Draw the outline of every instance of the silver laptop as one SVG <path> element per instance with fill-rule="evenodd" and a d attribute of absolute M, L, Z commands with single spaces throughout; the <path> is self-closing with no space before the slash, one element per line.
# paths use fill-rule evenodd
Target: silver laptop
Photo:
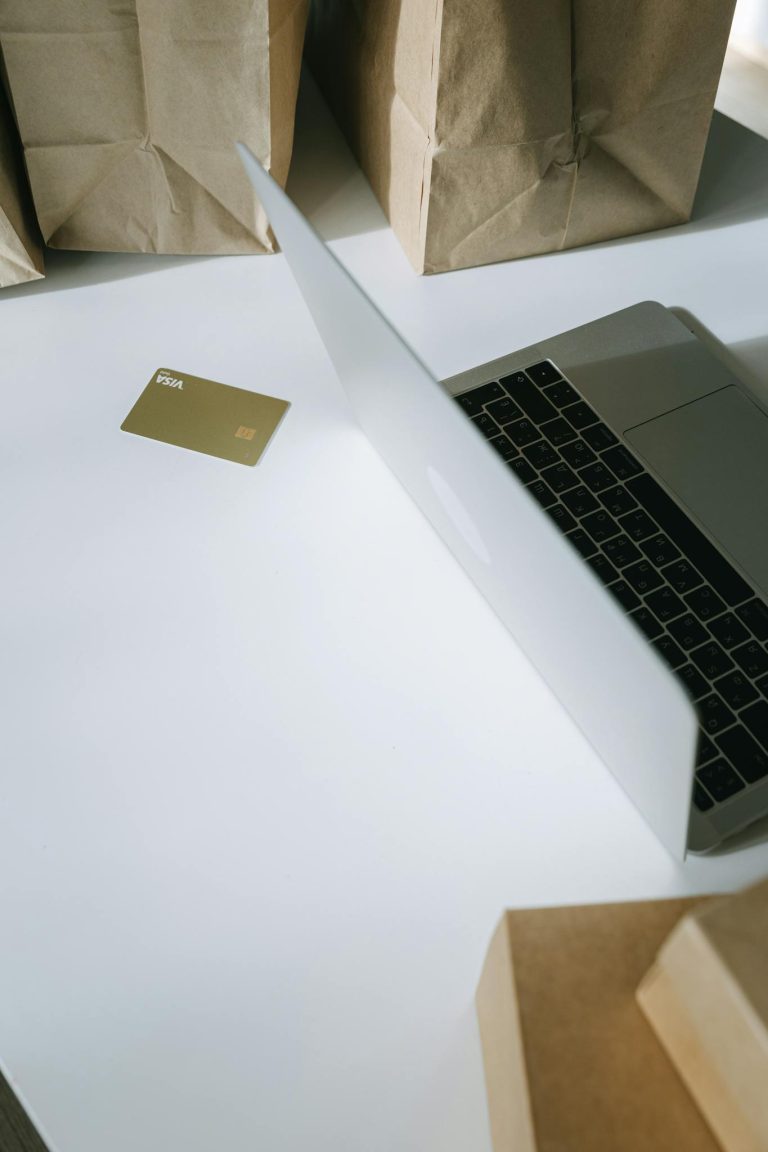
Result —
<path fill-rule="evenodd" d="M 768 487 L 768 416 L 674 314 L 655 302 L 642 303 L 439 383 L 346 272 L 290 200 L 244 147 L 238 145 L 244 165 L 268 216 L 349 399 L 366 434 L 514 636 L 665 845 L 678 858 L 709 850 L 768 811 L 768 544 L 761 512 Z"/>

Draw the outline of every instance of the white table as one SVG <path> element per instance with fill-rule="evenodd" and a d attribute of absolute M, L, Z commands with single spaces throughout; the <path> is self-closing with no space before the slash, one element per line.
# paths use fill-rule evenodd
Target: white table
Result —
<path fill-rule="evenodd" d="M 5 293 L 0 301 L 2 563 L 0 925 L 0 1062 L 54 1152 L 306 1152 L 483 1152 L 490 1144 L 472 998 L 486 944 L 504 906 L 630 899 L 733 888 L 768 873 L 765 827 L 734 852 L 673 863 L 357 428 L 283 258 L 180 259 L 52 253 L 46 282 Z M 768 143 L 725 121 L 717 123 L 695 221 L 684 228 L 557 255 L 425 279 L 414 275 L 321 107 L 303 100 L 291 190 L 339 255 L 438 374 L 444 376 L 646 297 L 685 308 L 716 335 L 744 380 L 768 399 Z M 289 398 L 294 406 L 260 466 L 252 470 L 126 435 L 118 426 L 158 365 Z"/>

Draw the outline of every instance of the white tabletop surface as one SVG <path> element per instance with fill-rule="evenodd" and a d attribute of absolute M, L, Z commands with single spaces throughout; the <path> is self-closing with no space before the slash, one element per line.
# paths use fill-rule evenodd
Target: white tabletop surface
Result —
<path fill-rule="evenodd" d="M 4 293 L 0 299 L 2 626 L 0 653 L 0 1062 L 54 1152 L 284 1152 L 482 1152 L 490 1147 L 473 994 L 487 942 L 504 906 L 634 899 L 736 887 L 768 873 L 768 835 L 764 826 L 734 850 L 678 866 L 667 855 L 356 426 L 283 257 L 192 259 L 51 253 L 47 281 Z M 721 119 L 716 122 L 694 222 L 684 227 L 577 251 L 430 278 L 413 274 L 361 176 L 311 93 L 303 99 L 290 190 L 340 256 L 436 373 L 443 377 L 647 297 L 686 309 L 717 338 L 744 381 L 768 399 L 768 143 Z M 118 426 L 159 365 L 286 397 L 294 405 L 260 466 L 253 470 L 127 435 Z"/>

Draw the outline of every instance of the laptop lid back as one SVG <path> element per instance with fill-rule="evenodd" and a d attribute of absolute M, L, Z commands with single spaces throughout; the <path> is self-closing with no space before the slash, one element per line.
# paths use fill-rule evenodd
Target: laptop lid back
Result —
<path fill-rule="evenodd" d="M 237 148 L 360 424 L 374 446 L 529 657 L 670 852 L 680 860 L 685 856 L 698 725 L 693 707 L 674 677 L 490 446 L 325 245 L 292 202 L 243 145 Z"/>

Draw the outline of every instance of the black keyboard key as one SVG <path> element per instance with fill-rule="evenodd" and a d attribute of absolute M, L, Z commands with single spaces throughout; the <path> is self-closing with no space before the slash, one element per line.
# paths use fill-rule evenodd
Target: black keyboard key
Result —
<path fill-rule="evenodd" d="M 724 650 L 714 641 L 710 641 L 694 649 L 689 652 L 689 659 L 698 667 L 702 674 L 711 680 L 722 675 L 734 667 L 733 662 Z"/>
<path fill-rule="evenodd" d="M 701 768 L 697 772 L 698 781 L 706 787 L 709 794 L 718 802 L 722 802 L 745 788 L 744 783 L 731 766 L 723 759 L 718 759 Z"/>
<path fill-rule="evenodd" d="M 578 431 L 598 422 L 598 418 L 595 412 L 582 400 L 577 403 L 562 409 L 562 414 Z"/>
<path fill-rule="evenodd" d="M 659 568 L 680 558 L 680 552 L 664 533 L 660 533 L 650 539 L 646 539 L 641 545 L 641 549 L 650 561 Z"/>
<path fill-rule="evenodd" d="M 582 526 L 598 544 L 620 533 L 619 525 L 605 510 L 599 510 L 583 518 Z"/>
<path fill-rule="evenodd" d="M 577 527 L 577 521 L 565 507 L 558 503 L 546 510 L 550 517 L 564 533 L 571 531 Z"/>
<path fill-rule="evenodd" d="M 609 584 L 619 579 L 619 572 L 608 560 L 604 555 L 598 553 L 589 559 L 589 563 L 593 570 L 604 584 Z"/>
<path fill-rule="evenodd" d="M 502 384 L 506 381 L 521 382 L 525 382 L 527 378 L 525 372 L 522 370 L 508 375 L 504 377 L 500 377 Z"/>
<path fill-rule="evenodd" d="M 643 510 L 639 508 L 621 518 L 621 526 L 628 536 L 636 542 L 640 542 L 657 533 L 657 526 Z"/>
<path fill-rule="evenodd" d="M 542 473 L 542 477 L 550 486 L 555 492 L 560 493 L 576 486 L 579 484 L 579 480 L 575 474 L 566 464 L 562 462 L 545 469 Z"/>
<path fill-rule="evenodd" d="M 750 587 L 677 505 L 649 475 L 645 474 L 629 481 L 627 487 L 699 571 L 705 579 L 726 602 L 731 607 L 752 596 Z"/>
<path fill-rule="evenodd" d="M 725 604 L 714 591 L 706 586 L 702 586 L 685 597 L 689 607 L 699 619 L 706 622 L 725 611 Z"/>
<path fill-rule="evenodd" d="M 719 754 L 718 749 L 714 743 L 704 732 L 700 730 L 698 736 L 698 740 L 696 762 L 697 766 L 701 766 Z"/>
<path fill-rule="evenodd" d="M 523 417 L 523 411 L 508 397 L 491 402 L 486 407 L 489 414 L 501 425 Z"/>
<path fill-rule="evenodd" d="M 528 490 L 543 508 L 547 509 L 557 503 L 557 497 L 547 485 L 542 480 L 538 479 L 527 485 Z"/>
<path fill-rule="evenodd" d="M 578 528 L 567 534 L 567 538 L 570 542 L 580 553 L 584 558 L 588 558 L 597 551 L 597 547 L 588 535 L 583 529 Z"/>
<path fill-rule="evenodd" d="M 768 749 L 768 703 L 762 700 L 746 708 L 740 715 L 740 719 L 762 746 Z"/>
<path fill-rule="evenodd" d="M 678 593 L 685 594 L 703 583 L 702 576 L 684 559 L 662 567 L 662 572 L 666 579 Z"/>
<path fill-rule="evenodd" d="M 593 464 L 585 466 L 580 470 L 579 475 L 582 482 L 594 492 L 599 493 L 615 486 L 615 477 L 611 471 L 603 464 L 598 462 Z"/>
<path fill-rule="evenodd" d="M 748 631 L 734 613 L 730 612 L 708 623 L 710 630 L 724 647 L 729 649 L 749 639 Z"/>
<path fill-rule="evenodd" d="M 472 421 L 487 438 L 494 437 L 499 434 L 500 430 L 495 421 L 486 413 L 481 413 L 480 415 L 472 417 Z"/>
<path fill-rule="evenodd" d="M 576 439 L 560 447 L 560 453 L 564 460 L 572 467 L 577 469 L 597 461 L 596 455 L 585 443 L 582 439 Z"/>
<path fill-rule="evenodd" d="M 563 502 L 574 515 L 579 518 L 598 509 L 599 505 L 593 496 L 583 485 L 579 486 L 564 493 L 561 498 Z"/>
<path fill-rule="evenodd" d="M 739 773 L 750 784 L 768 775 L 768 755 L 740 724 L 721 735 L 718 739 L 718 743 L 723 754 L 728 757 Z"/>
<path fill-rule="evenodd" d="M 639 594 L 644 595 L 653 591 L 663 584 L 663 580 L 655 568 L 646 560 L 642 560 L 632 565 L 624 568 L 622 574 L 624 578 Z"/>
<path fill-rule="evenodd" d="M 622 568 L 641 559 L 641 555 L 637 548 L 624 533 L 606 542 L 603 546 L 603 550 L 607 556 L 617 567 Z"/>
<path fill-rule="evenodd" d="M 618 439 L 605 424 L 598 423 L 584 430 L 582 434 L 589 446 L 596 452 L 602 452 L 618 443 Z"/>
<path fill-rule="evenodd" d="M 608 585 L 608 589 L 626 611 L 630 612 L 640 604 L 639 597 L 624 580 L 620 580 L 612 584 Z"/>
<path fill-rule="evenodd" d="M 671 588 L 665 586 L 650 594 L 647 599 L 648 604 L 661 621 L 665 623 L 687 611 L 685 604 Z"/>
<path fill-rule="evenodd" d="M 532 466 L 523 457 L 519 457 L 509 462 L 509 466 L 516 474 L 522 483 L 526 484 L 536 479 L 536 473 Z"/>
<path fill-rule="evenodd" d="M 662 657 L 670 666 L 674 670 L 679 669 L 682 665 L 686 663 L 686 656 L 673 639 L 669 636 L 665 634 L 654 641 L 653 646 Z M 709 689 L 704 681 L 705 692 Z"/>
<path fill-rule="evenodd" d="M 714 807 L 714 802 L 709 796 L 699 782 L 695 780 L 693 790 L 693 803 L 701 812 L 705 812 Z"/>
<path fill-rule="evenodd" d="M 468 415 L 472 416 L 481 413 L 483 405 L 505 396 L 505 392 L 499 383 L 494 382 L 479 387 L 456 398 L 457 402 Z"/>
<path fill-rule="evenodd" d="M 501 456 L 506 461 L 510 461 L 519 455 L 518 450 L 508 437 L 504 435 L 500 435 L 488 441 L 488 442 Z"/>
<path fill-rule="evenodd" d="M 768 608 L 761 600 L 753 599 L 737 608 L 737 613 L 741 620 L 758 639 L 764 641 L 768 639 Z"/>
<path fill-rule="evenodd" d="M 600 496 L 601 501 L 612 515 L 617 517 L 625 514 L 637 507 L 637 503 L 628 491 L 622 486 L 617 486 L 601 493 Z"/>
<path fill-rule="evenodd" d="M 756 640 L 751 640 L 732 650 L 731 655 L 742 670 L 750 677 L 754 679 L 768 671 L 768 656 L 762 646 Z"/>
<path fill-rule="evenodd" d="M 562 418 L 558 417 L 543 424 L 541 428 L 542 433 L 554 446 L 558 448 L 572 440 L 577 438 L 577 434 L 570 424 Z"/>
<path fill-rule="evenodd" d="M 699 701 L 697 705 L 697 710 L 702 728 L 710 735 L 716 734 L 728 727 L 736 721 L 733 714 L 719 695 L 714 692 Z"/>
<path fill-rule="evenodd" d="M 763 696 L 768 697 L 768 675 L 762 677 L 755 682 L 756 686 Z"/>
<path fill-rule="evenodd" d="M 545 386 L 560 379 L 562 375 L 557 368 L 549 361 L 544 361 L 527 368 L 526 372 L 537 385 L 541 386 Z"/>
<path fill-rule="evenodd" d="M 738 671 L 733 671 L 717 680 L 714 686 L 726 701 L 730 707 L 736 711 L 759 698 L 758 692 L 744 674 Z"/>
<path fill-rule="evenodd" d="M 580 398 L 578 394 L 572 386 L 563 379 L 543 389 L 545 396 L 558 408 L 577 402 Z"/>
<path fill-rule="evenodd" d="M 557 410 L 534 384 L 525 375 L 518 373 L 511 376 L 503 377 L 501 381 L 510 396 L 514 401 L 524 412 L 529 419 L 538 424 L 554 419 L 558 414 Z"/>
<path fill-rule="evenodd" d="M 539 441 L 523 449 L 523 453 L 530 463 L 539 470 L 547 467 L 559 462 L 560 458 L 556 450 L 547 442 L 543 440 Z"/>
<path fill-rule="evenodd" d="M 707 641 L 708 635 L 705 629 L 691 613 L 686 614 L 668 623 L 668 631 L 684 650 L 688 651 Z"/>
<path fill-rule="evenodd" d="M 515 443 L 518 448 L 522 448 L 540 439 L 541 434 L 536 426 L 526 419 L 513 422 L 505 426 L 505 433 Z"/>
<path fill-rule="evenodd" d="M 710 690 L 710 686 L 698 670 L 692 664 L 687 664 L 677 669 L 677 673 L 684 685 L 686 689 L 694 700 L 699 699 L 708 694 Z"/>
<path fill-rule="evenodd" d="M 633 455 L 623 445 L 619 444 L 604 452 L 602 458 L 611 468 L 620 480 L 624 481 L 642 472 L 642 467 Z"/>
<path fill-rule="evenodd" d="M 630 617 L 635 623 L 645 634 L 652 641 L 661 635 L 663 631 L 662 627 L 650 611 L 646 607 L 642 606 L 630 613 Z"/>

